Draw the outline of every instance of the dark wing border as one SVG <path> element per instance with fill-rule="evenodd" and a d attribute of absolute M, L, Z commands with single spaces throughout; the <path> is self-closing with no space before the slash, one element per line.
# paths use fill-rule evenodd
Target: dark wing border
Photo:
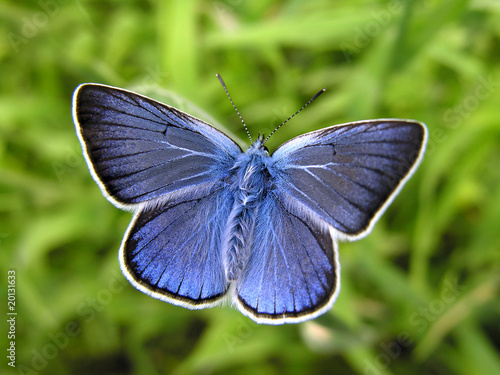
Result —
<path fill-rule="evenodd" d="M 143 95 L 124 89 L 102 84 L 94 83 L 85 83 L 78 86 L 73 93 L 72 104 L 72 115 L 76 130 L 83 152 L 88 167 L 93 178 L 96 182 L 107 200 L 120 209 L 132 211 L 137 210 L 141 210 L 148 205 L 146 200 L 144 201 L 131 203 L 120 200 L 109 191 L 105 183 L 99 176 L 95 168 L 89 152 L 89 146 L 84 138 L 82 131 L 82 125 L 79 120 L 79 103 L 80 93 L 83 88 L 94 87 L 106 90 L 120 92 L 130 97 L 136 96 L 147 102 L 152 103 L 158 108 L 163 108 L 182 119 L 189 125 L 189 122 L 195 126 L 186 126 L 186 129 L 196 132 L 210 140 L 215 145 L 225 152 L 230 157 L 235 158 L 238 154 L 242 152 L 241 148 L 225 134 L 206 122 L 177 109 L 158 101 Z M 208 191 L 212 186 L 207 186 Z M 162 200 L 164 201 L 170 197 L 167 197 Z M 159 204 L 154 202 L 153 206 Z M 205 132 L 204 134 L 200 130 Z"/>
<path fill-rule="evenodd" d="M 220 188 L 196 200 L 186 200 L 180 199 L 176 202 L 169 202 L 169 205 L 150 211 L 137 211 L 129 225 L 123 238 L 118 255 L 121 271 L 133 287 L 153 298 L 189 309 L 201 309 L 218 305 L 225 300 L 230 289 L 230 285 L 225 278 L 225 274 L 222 259 L 222 248 L 216 249 L 216 243 L 211 242 L 212 246 L 205 246 L 205 252 L 201 253 L 205 263 L 209 258 L 213 261 L 220 260 L 220 270 L 213 262 L 211 268 L 203 268 L 202 274 L 206 276 L 206 271 L 212 279 L 209 285 L 213 287 L 220 281 L 223 292 L 209 297 L 198 299 L 189 298 L 180 294 L 181 285 L 186 277 L 183 276 L 177 293 L 153 286 L 140 278 L 129 263 L 129 239 L 141 229 L 136 226 L 142 215 L 146 215 L 154 220 L 160 216 L 164 215 L 170 220 L 165 229 L 171 225 L 178 226 L 176 222 L 185 225 L 182 217 L 190 211 L 189 215 L 189 230 L 193 229 L 201 216 L 215 217 L 219 216 L 226 217 L 233 204 L 225 205 L 225 213 L 221 201 L 231 198 L 231 194 L 223 188 Z M 166 265 L 157 283 L 161 280 L 164 272 L 168 269 L 186 272 L 194 259 L 200 261 L 200 252 L 195 248 L 187 248 L 191 250 L 183 253 L 183 247 L 176 250 L 169 248 L 168 253 L 175 256 L 169 258 L 169 262 L 178 255 L 185 255 L 189 257 L 184 266 L 179 268 Z M 212 221 L 205 220 L 204 223 L 208 223 L 208 232 L 202 232 L 208 236 L 202 236 L 202 241 L 216 241 L 221 238 L 222 229 L 225 223 L 220 228 Z M 154 227 L 159 232 L 140 236 L 140 241 L 147 241 L 149 245 L 162 236 L 163 228 Z M 165 254 L 164 248 L 159 248 L 146 267 L 155 261 L 156 266 L 164 260 L 154 260 Z M 187 241 L 183 244 L 187 247 L 187 242 L 196 239 L 193 235 L 191 238 L 181 236 L 177 231 L 179 237 L 175 238 L 171 235 L 167 237 L 176 241 Z M 177 209 L 186 210 L 178 216 L 169 216 L 169 210 Z M 201 283 L 200 295 L 207 279 L 202 277 L 196 280 Z M 216 214 L 210 213 L 213 208 L 217 209 Z M 185 286 L 190 289 L 193 284 Z M 205 209 L 208 202 L 209 209 Z M 193 206 L 188 205 L 194 202 Z M 175 254 L 171 254 L 174 250 Z"/>
<path fill-rule="evenodd" d="M 411 166 L 405 174 L 394 187 L 391 194 L 386 198 L 384 202 L 372 216 L 368 223 L 363 229 L 356 233 L 351 234 L 343 232 L 336 228 L 330 223 L 327 222 L 311 209 L 288 193 L 286 188 L 282 189 L 281 194 L 286 195 L 290 198 L 290 202 L 295 202 L 294 207 L 288 207 L 293 211 L 304 217 L 315 222 L 319 225 L 322 222 L 330 227 L 333 231 L 334 240 L 345 240 L 352 241 L 360 239 L 364 237 L 370 233 L 376 223 L 398 194 L 409 179 L 415 172 L 423 158 L 427 143 L 428 137 L 428 132 L 424 123 L 415 120 L 399 119 L 372 119 L 336 125 L 301 135 L 290 140 L 281 145 L 272 155 L 274 159 L 274 164 L 278 164 L 280 160 L 285 159 L 294 153 L 294 152 L 312 144 L 319 144 L 318 140 L 326 133 L 348 126 L 365 125 L 387 123 L 406 123 L 420 126 L 422 133 L 421 144 L 418 153 Z"/>
<path fill-rule="evenodd" d="M 255 243 L 253 247 L 252 254 L 244 274 L 233 290 L 232 299 L 241 313 L 258 323 L 277 325 L 303 322 L 318 317 L 331 309 L 339 294 L 341 285 L 341 271 L 338 256 L 338 245 L 333 236 L 332 229 L 303 219 L 288 210 L 276 196 L 268 199 L 275 200 L 276 208 L 289 218 L 289 225 L 281 225 L 273 222 L 272 217 L 267 220 L 261 219 L 260 224 L 268 234 L 261 233 L 256 241 L 261 241 L 265 238 L 281 238 L 281 233 L 277 234 L 273 231 L 283 229 L 296 230 L 298 224 L 307 237 L 302 241 L 310 241 L 314 239 L 317 253 L 312 254 L 312 249 L 308 247 L 301 241 L 290 243 L 282 240 L 280 244 L 272 242 L 262 245 L 260 251 L 255 251 Z M 292 297 L 295 310 L 296 306 L 296 298 L 308 295 L 309 298 L 322 296 L 322 292 L 312 289 L 313 284 L 327 282 L 329 275 L 327 271 L 329 266 L 333 267 L 330 271 L 333 278 L 331 288 L 326 288 L 325 298 L 301 310 L 273 314 L 258 312 L 256 308 L 250 306 L 240 294 L 239 283 L 249 282 L 253 284 L 252 289 L 258 290 L 259 296 L 266 296 L 274 290 L 275 299 L 274 303 L 283 307 L 285 299 Z M 327 257 L 331 256 L 328 266 L 322 270 L 320 266 L 319 258 L 311 257 L 322 253 Z M 296 253 L 292 253 L 287 257 L 283 252 L 283 248 L 290 250 L 300 243 L 298 247 L 307 256 L 301 257 Z M 262 288 L 263 277 L 270 277 L 274 274 L 275 285 L 267 288 Z M 286 275 L 278 270 L 279 264 L 287 270 Z M 253 278 L 261 272 L 260 281 Z M 274 258 L 274 262 L 262 262 Z M 255 282 L 259 282 L 259 286 L 255 288 Z M 260 271 L 252 272 L 253 267 Z M 309 280 L 312 275 L 317 279 Z M 280 290 L 284 293 L 277 297 Z M 281 254 L 279 262 L 277 254 Z M 298 278 L 293 277 L 295 272 L 295 276 L 302 275 Z M 292 233 L 300 236 L 299 232 Z M 334 253 L 329 255 L 329 250 Z M 243 284 L 244 288 L 250 287 Z M 312 261 L 316 259 L 319 263 Z"/>

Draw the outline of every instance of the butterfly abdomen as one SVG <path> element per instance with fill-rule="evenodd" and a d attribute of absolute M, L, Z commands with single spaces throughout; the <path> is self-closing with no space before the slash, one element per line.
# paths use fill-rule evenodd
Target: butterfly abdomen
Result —
<path fill-rule="evenodd" d="M 228 281 L 238 280 L 248 260 L 254 239 L 255 217 L 260 204 L 265 194 L 266 188 L 266 168 L 264 160 L 267 156 L 262 149 L 254 147 L 251 151 L 241 155 L 241 159 L 237 160 L 233 169 L 234 173 L 233 188 L 235 201 L 228 219 L 224 237 L 223 238 L 223 255 L 226 277 Z"/>

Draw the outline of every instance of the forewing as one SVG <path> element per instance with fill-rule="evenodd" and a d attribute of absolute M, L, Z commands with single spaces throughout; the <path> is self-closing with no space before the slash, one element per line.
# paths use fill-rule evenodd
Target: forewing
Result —
<path fill-rule="evenodd" d="M 174 108 L 137 94 L 125 90 L 97 84 L 83 84 L 76 89 L 73 98 L 73 116 L 78 135 L 89 167 L 96 181 L 107 198 L 114 204 L 123 208 L 160 197 L 164 200 L 171 194 L 189 190 L 196 194 L 203 194 L 225 175 L 241 150 L 230 138 L 208 124 Z"/>
<path fill-rule="evenodd" d="M 221 235 L 233 202 L 229 189 L 222 188 L 197 199 L 179 201 L 173 200 L 161 208 L 137 213 L 130 225 L 120 249 L 120 263 L 123 273 L 136 288 L 156 298 L 188 308 L 203 308 L 218 302 L 227 292 L 228 287 L 222 262 L 221 245 Z"/>
<path fill-rule="evenodd" d="M 272 156 L 275 181 L 282 202 L 295 213 L 316 222 L 324 222 L 336 229 L 336 237 L 352 239 L 359 238 L 369 233 L 373 225 L 417 167 L 424 153 L 427 135 L 425 125 L 414 121 L 382 119 L 358 122 L 335 126 L 313 132 L 297 137 L 282 145 Z"/>
<path fill-rule="evenodd" d="M 331 307 L 340 289 L 340 269 L 337 258 L 336 243 L 332 239 L 327 229 L 319 227 L 287 210 L 274 194 L 270 192 L 259 209 L 256 224 L 250 245 L 252 250 L 249 261 L 241 278 L 237 282 L 235 299 L 240 311 L 259 323 L 276 324 L 301 322 L 320 315 Z"/>

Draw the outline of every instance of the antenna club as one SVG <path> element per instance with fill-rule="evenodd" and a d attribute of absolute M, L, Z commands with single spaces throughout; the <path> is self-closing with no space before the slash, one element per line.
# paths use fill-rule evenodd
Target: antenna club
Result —
<path fill-rule="evenodd" d="M 326 90 L 326 88 L 324 88 L 322 89 L 312 97 L 308 103 L 306 105 L 313 101 L 314 100 L 319 96 L 325 92 Z"/>
<path fill-rule="evenodd" d="M 227 92 L 225 83 L 222 78 L 217 72 L 216 75 L 216 76 L 219 80 L 221 84 L 226 91 Z"/>

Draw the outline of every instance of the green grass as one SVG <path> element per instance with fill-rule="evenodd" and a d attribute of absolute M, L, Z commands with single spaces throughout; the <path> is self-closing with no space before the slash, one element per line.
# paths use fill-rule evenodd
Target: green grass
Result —
<path fill-rule="evenodd" d="M 500 8 L 496 0 L 346 1 L 169 1 L 165 2 L 36 0 L 0 2 L 0 257 L 2 307 L 7 305 L 7 270 L 16 269 L 16 369 L 9 368 L 3 355 L 1 373 L 42 374 L 328 374 L 500 374 L 500 286 Z M 117 251 L 131 215 L 116 209 L 103 198 L 86 167 L 71 119 L 71 94 L 81 82 L 98 82 L 145 92 L 225 127 L 245 144 L 247 137 L 214 73 L 220 73 L 252 134 L 268 133 L 324 86 L 328 91 L 269 140 L 270 149 L 299 134 L 338 123 L 381 117 L 413 118 L 428 124 L 430 144 L 422 165 L 366 239 L 352 243 L 341 243 L 342 289 L 335 306 L 323 316 L 306 324 L 282 326 L 258 326 L 228 306 L 193 312 L 152 299 L 131 287 L 119 271 Z M 2 323 L 3 354 L 8 349 L 6 328 Z"/>

